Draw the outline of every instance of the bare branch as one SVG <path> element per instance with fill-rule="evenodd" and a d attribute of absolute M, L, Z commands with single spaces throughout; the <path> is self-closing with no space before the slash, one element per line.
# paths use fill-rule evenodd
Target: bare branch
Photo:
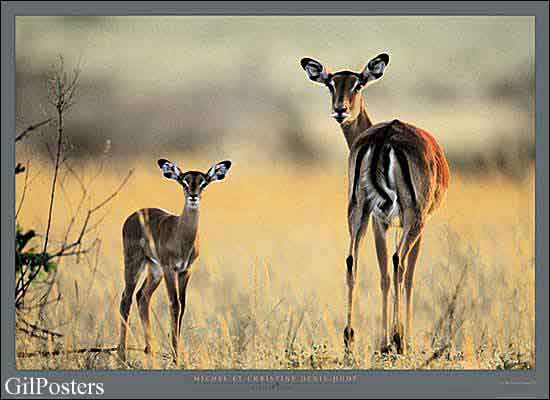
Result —
<path fill-rule="evenodd" d="M 104 206 L 109 202 L 115 197 L 118 195 L 121 190 L 126 184 L 132 175 L 134 171 L 132 168 L 117 189 L 101 203 L 89 211 L 93 212 L 92 213 L 98 210 Z"/>
<path fill-rule="evenodd" d="M 66 257 L 71 256 L 77 256 L 86 254 L 90 252 L 91 248 L 87 248 L 85 249 L 81 249 L 69 252 L 62 250 L 57 253 L 56 253 L 51 256 L 52 260 L 54 258 Z"/>
<path fill-rule="evenodd" d="M 17 355 L 18 358 L 30 358 L 39 356 L 43 357 L 47 357 L 61 355 L 77 354 L 90 353 L 105 353 L 109 354 L 117 351 L 119 349 L 116 347 L 92 347 L 88 348 L 82 348 L 67 350 L 40 351 L 32 352 L 18 352 Z M 132 351 L 143 351 L 143 349 L 141 348 L 130 347 L 125 350 Z"/>
<path fill-rule="evenodd" d="M 89 257 L 86 255 L 101 245 L 98 239 L 83 244 L 89 233 L 96 229 L 105 217 L 101 211 L 116 197 L 128 182 L 134 171 L 130 170 L 116 189 L 104 199 L 96 205 L 91 204 L 90 197 L 92 192 L 89 188 L 91 182 L 84 182 L 83 173 L 76 172 L 70 162 L 65 163 L 70 157 L 70 146 L 64 124 L 67 110 L 74 104 L 81 70 L 76 67 L 71 75 L 64 71 L 64 59 L 60 55 L 58 64 L 48 82 L 49 102 L 57 112 L 56 116 L 30 126 L 16 136 L 16 141 L 22 140 L 31 132 L 51 122 L 56 119 L 57 134 L 54 147 L 45 142 L 52 163 L 53 175 L 52 174 L 46 225 L 40 250 L 35 256 L 41 257 L 31 265 L 23 265 L 17 275 L 15 303 L 19 321 L 25 311 L 34 307 L 39 309 L 39 315 L 43 316 L 44 306 L 53 302 L 48 301 L 56 281 L 56 270 L 42 279 L 40 273 L 49 267 L 52 259 L 60 260 L 66 257 L 76 256 L 77 264 L 80 256 Z M 72 175 L 80 185 L 81 195 L 75 210 L 71 204 L 69 210 L 72 216 L 60 243 L 51 237 L 55 205 L 65 193 L 64 183 L 67 177 Z M 42 337 L 47 334 L 37 326 L 24 322 L 17 329 L 34 337 Z M 23 203 L 27 189 L 35 178 L 29 179 L 28 161 L 26 168 L 19 163 L 18 171 L 22 172 L 26 170 L 25 183 L 16 215 L 18 215 Z M 110 349 L 78 349 L 74 352 L 110 351 Z M 97 172 L 93 177 L 92 182 L 101 175 L 104 166 L 102 161 Z M 80 227 L 76 227 L 78 221 L 82 221 Z M 50 248 L 59 247 L 52 252 Z M 59 302 L 60 296 L 53 303 Z M 28 291 L 31 286 L 33 291 Z"/>
<path fill-rule="evenodd" d="M 57 332 L 52 331 L 38 326 L 27 321 L 23 319 L 21 319 L 17 322 L 22 323 L 26 326 L 26 328 L 30 328 L 33 333 L 36 334 L 38 333 L 42 335 L 59 338 L 63 337 L 63 335 Z M 18 329 L 23 330 L 24 328 L 19 327 Z"/>
<path fill-rule="evenodd" d="M 35 124 L 29 126 L 17 135 L 15 139 L 15 143 L 21 140 L 25 137 L 31 132 L 39 128 L 40 127 L 50 123 L 51 122 L 53 118 L 50 117 L 50 118 Z"/>
<path fill-rule="evenodd" d="M 62 151 L 63 131 L 64 128 L 63 123 L 63 108 L 58 108 L 58 130 L 57 151 L 55 160 L 54 175 L 52 181 L 50 196 L 50 200 L 48 212 L 48 216 L 44 242 L 43 249 L 43 254 L 46 254 L 53 213 L 53 207 L 55 198 L 56 184 L 59 171 L 59 162 L 61 158 Z"/>
<path fill-rule="evenodd" d="M 444 353 L 450 346 L 450 343 L 446 343 L 438 349 L 423 363 L 422 368 L 426 368 L 427 367 L 434 361 L 441 357 Z"/>
<path fill-rule="evenodd" d="M 53 75 L 51 82 L 57 89 L 53 95 L 55 96 L 55 104 L 57 112 L 57 145 L 54 168 L 54 173 L 51 186 L 47 222 L 42 252 L 43 257 L 42 264 L 30 272 L 26 282 L 22 279 L 24 271 L 22 271 L 20 278 L 21 286 L 16 293 L 16 306 L 21 306 L 25 295 L 30 285 L 46 266 L 50 258 L 47 255 L 50 231 L 52 223 L 54 204 L 59 170 L 62 154 L 64 131 L 64 105 L 66 93 L 65 91 L 66 83 L 66 74 L 63 70 L 64 64 L 63 58 L 60 56 L 60 63 L 58 69 Z M 70 86 L 67 90 L 73 91 L 74 87 Z M 73 81 L 76 86 L 77 79 L 74 79 Z M 75 75 L 78 73 L 75 70 Z"/>
<path fill-rule="evenodd" d="M 436 325 L 432 339 L 432 347 L 434 347 L 445 322 L 447 322 L 447 337 L 444 343 L 435 350 L 429 358 L 425 360 L 421 367 L 424 368 L 428 367 L 431 363 L 442 356 L 446 350 L 450 348 L 456 334 L 464 323 L 464 317 L 456 317 L 457 301 L 461 293 L 468 270 L 469 265 L 465 264 L 450 300 L 448 302 L 447 310 L 441 317 Z"/>
<path fill-rule="evenodd" d="M 49 301 L 45 300 L 47 299 L 47 294 L 42 295 L 43 302 L 38 304 L 35 304 L 31 306 L 22 306 L 21 309 L 27 311 L 28 311 L 39 308 L 49 305 L 54 304 L 56 304 L 60 302 L 63 296 L 59 293 L 57 297 L 54 299 Z"/>
<path fill-rule="evenodd" d="M 25 175 L 24 184 L 20 200 L 15 214 L 15 218 L 17 221 L 18 216 L 23 204 L 25 197 L 28 185 L 29 167 L 30 163 L 29 159 L 26 164 L 25 171 Z M 17 171 L 16 169 L 16 173 L 17 175 Z"/>

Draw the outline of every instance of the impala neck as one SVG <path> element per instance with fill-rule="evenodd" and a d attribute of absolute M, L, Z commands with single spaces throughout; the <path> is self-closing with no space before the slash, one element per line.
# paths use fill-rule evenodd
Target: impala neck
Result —
<path fill-rule="evenodd" d="M 199 219 L 199 207 L 194 208 L 188 206 L 187 202 L 186 200 L 185 205 L 182 213 L 179 218 L 177 229 L 180 240 L 187 242 L 193 242 L 197 235 Z"/>
<path fill-rule="evenodd" d="M 347 121 L 340 125 L 346 140 L 349 149 L 351 149 L 352 145 L 359 134 L 369 128 L 373 125 L 367 113 L 366 108 L 364 101 L 362 97 L 360 97 L 360 110 L 357 117 L 351 121 Z"/>

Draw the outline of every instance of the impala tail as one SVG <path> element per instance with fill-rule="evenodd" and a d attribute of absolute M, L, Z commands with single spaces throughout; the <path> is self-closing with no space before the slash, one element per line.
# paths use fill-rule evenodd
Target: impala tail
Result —
<path fill-rule="evenodd" d="M 376 140 L 376 136 L 372 136 L 372 140 L 367 140 L 356 147 L 351 157 L 350 172 L 353 172 L 353 177 L 350 183 L 350 207 L 354 207 L 358 202 L 360 196 L 365 197 L 367 207 L 377 217 L 389 223 L 396 218 L 400 217 L 401 213 L 397 187 L 402 180 L 405 186 L 401 191 L 406 190 L 412 202 L 416 204 L 416 191 L 406 154 L 397 146 L 393 145 L 389 140 L 382 141 Z M 391 127 L 401 123 L 395 119 L 380 133 L 391 135 Z"/>

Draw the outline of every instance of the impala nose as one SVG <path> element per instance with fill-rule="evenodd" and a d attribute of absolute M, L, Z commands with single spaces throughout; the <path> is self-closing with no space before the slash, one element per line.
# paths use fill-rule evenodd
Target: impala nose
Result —
<path fill-rule="evenodd" d="M 334 112 L 332 113 L 332 117 L 341 123 L 343 121 L 347 118 L 349 114 L 347 112 L 348 110 L 346 106 L 342 106 L 334 108 Z"/>
<path fill-rule="evenodd" d="M 342 106 L 337 107 L 334 109 L 335 113 L 340 114 L 346 113 L 347 111 L 347 106 L 344 105 Z"/>
<path fill-rule="evenodd" d="M 187 201 L 188 205 L 193 208 L 198 207 L 200 200 L 199 195 L 197 195 L 191 194 L 193 195 L 189 195 Z"/>

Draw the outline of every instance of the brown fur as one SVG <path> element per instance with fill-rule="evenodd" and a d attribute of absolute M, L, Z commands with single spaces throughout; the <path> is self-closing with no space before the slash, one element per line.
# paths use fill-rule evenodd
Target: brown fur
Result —
<path fill-rule="evenodd" d="M 388 122 L 379 123 L 361 132 L 355 137 L 350 150 L 350 168 L 354 167 L 358 151 L 364 146 L 381 145 L 388 145 L 392 148 L 405 154 L 409 165 L 411 178 L 414 183 L 418 200 L 417 213 L 428 215 L 439 208 L 448 188 L 450 176 L 447 162 L 442 150 L 432 135 L 421 129 L 398 120 Z M 376 168 L 383 169 L 382 163 L 380 159 Z M 354 181 L 349 181 L 351 189 L 354 185 Z"/>
<path fill-rule="evenodd" d="M 143 209 L 133 213 L 126 219 L 122 229 L 125 271 L 125 288 L 121 298 L 120 311 L 122 319 L 119 352 L 121 358 L 125 360 L 128 320 L 134 291 L 146 265 L 148 265 L 148 271 L 145 281 L 136 296 L 145 337 L 145 353 L 152 352 L 150 316 L 150 299 L 164 277 L 170 305 L 171 317 L 172 347 L 176 364 L 178 360 L 178 344 L 186 302 L 186 291 L 191 274 L 191 266 L 199 254 L 198 236 L 199 204 L 202 191 L 211 182 L 223 179 L 231 165 L 231 161 L 224 161 L 213 166 L 206 174 L 196 171 L 181 173 L 178 167 L 167 160 L 162 159 L 157 162 L 165 177 L 177 181 L 183 189 L 185 196 L 185 206 L 181 215 L 177 216 L 156 208 Z"/>
<path fill-rule="evenodd" d="M 145 352 L 150 354 L 153 350 L 151 341 L 150 308 L 150 300 L 164 277 L 171 310 L 172 331 L 172 348 L 176 363 L 178 359 L 178 347 L 182 321 L 185 308 L 186 291 L 191 273 L 191 265 L 198 256 L 198 226 L 199 210 L 187 208 L 187 203 L 181 216 L 172 215 L 163 210 L 154 208 L 138 210 L 128 217 L 123 226 L 123 239 L 125 270 L 125 288 L 121 300 L 120 311 L 122 319 L 119 352 L 121 358 L 125 360 L 126 346 L 126 334 L 133 293 L 147 263 L 148 269 L 146 279 L 136 295 L 145 337 Z M 183 263 L 187 268 L 176 270 L 177 263 Z"/>
<path fill-rule="evenodd" d="M 368 83 L 381 77 L 389 59 L 388 54 L 380 54 L 368 63 L 363 72 L 342 71 L 333 73 L 317 61 L 307 58 L 302 59 L 301 64 L 311 80 L 324 84 L 329 88 L 333 115 L 339 123 L 350 151 L 348 166 L 348 224 L 350 236 L 349 254 L 346 260 L 346 273 L 348 288 L 347 326 L 344 330 L 344 343 L 350 350 L 354 337 L 352 322 L 352 310 L 360 244 L 368 225 L 371 213 L 373 213 L 376 251 L 380 272 L 382 299 L 382 335 L 380 344 L 383 351 L 388 350 L 388 302 L 389 286 L 387 236 L 391 215 L 387 209 L 393 205 L 385 188 L 389 188 L 389 165 L 393 166 L 391 178 L 395 181 L 395 188 L 390 188 L 396 195 L 396 201 L 399 207 L 398 224 L 402 229 L 402 234 L 392 259 L 393 263 L 394 306 L 391 338 L 398 352 L 404 352 L 409 345 L 412 325 L 412 297 L 414 272 L 419 253 L 423 230 L 430 214 L 440 207 L 448 188 L 450 176 L 447 162 L 442 150 L 436 141 L 428 132 L 398 120 L 373 125 L 367 113 L 361 91 Z M 407 316 L 405 333 L 400 318 L 400 299 L 403 280 L 406 292 L 406 308 Z"/>

